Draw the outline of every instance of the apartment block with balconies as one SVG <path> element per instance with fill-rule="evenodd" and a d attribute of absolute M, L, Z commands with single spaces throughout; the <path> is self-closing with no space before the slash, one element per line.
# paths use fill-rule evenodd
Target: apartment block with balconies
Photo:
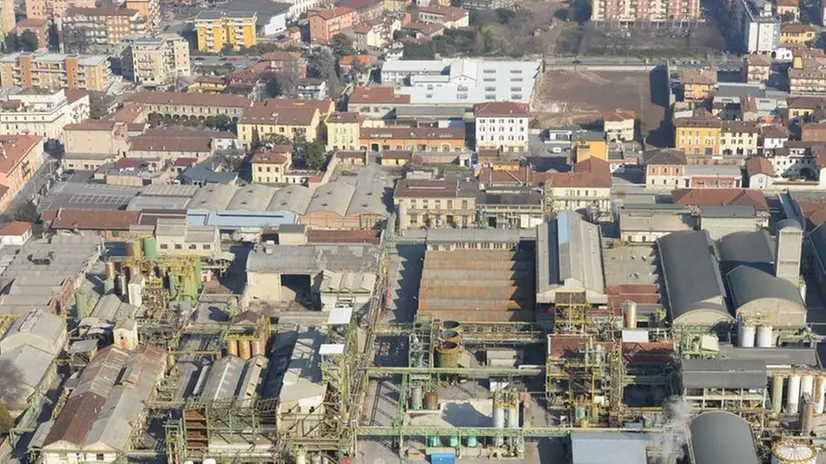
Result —
<path fill-rule="evenodd" d="M 230 46 L 236 50 L 242 47 L 251 47 L 257 43 L 256 28 L 257 12 L 249 12 L 201 11 L 195 19 L 195 27 L 197 35 L 197 42 L 199 51 L 218 53 L 226 46 Z"/>
<path fill-rule="evenodd" d="M 124 40 L 130 44 L 121 53 L 122 72 L 125 78 L 132 80 L 136 84 L 151 87 L 157 87 L 172 84 L 177 79 L 190 76 L 191 72 L 188 42 L 182 37 L 172 34 L 161 34 L 149 36 L 128 37 Z"/>
<path fill-rule="evenodd" d="M 91 91 L 106 91 L 112 83 L 112 75 L 107 57 L 102 55 L 81 56 L 50 53 L 16 53 L 0 57 L 0 86 L 7 88 L 12 87 L 52 89 L 75 89 Z"/>
<path fill-rule="evenodd" d="M 88 118 L 90 108 L 89 97 L 87 93 L 82 91 L 67 91 L 62 89 L 51 91 L 30 88 L 18 93 L 7 96 L 5 100 L 0 100 L 0 133 L 10 134 L 33 135 L 40 136 L 46 139 L 56 140 L 60 138 L 66 125 L 78 123 Z"/>
<path fill-rule="evenodd" d="M 60 25 L 63 33 L 61 45 L 64 51 L 78 53 L 107 53 L 120 46 L 121 41 L 130 34 L 145 34 L 147 30 L 147 19 L 136 10 L 125 8 L 69 8 L 66 12 Z"/>

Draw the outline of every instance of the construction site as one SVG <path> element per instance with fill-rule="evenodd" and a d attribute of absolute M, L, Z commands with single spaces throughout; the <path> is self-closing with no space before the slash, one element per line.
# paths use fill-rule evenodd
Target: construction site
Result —
<path fill-rule="evenodd" d="M 26 445 L 32 462 L 305 463 L 358 463 L 382 456 L 443 463 L 467 458 L 532 462 L 608 463 L 690 462 L 696 464 L 816 461 L 822 445 L 826 375 L 816 349 L 819 341 L 806 324 L 806 300 L 820 297 L 808 290 L 802 230 L 792 222 L 780 223 L 776 238 L 760 230 L 714 241 L 703 231 L 675 232 L 659 240 L 656 247 L 613 248 L 602 239 L 598 226 L 574 213 L 562 212 L 536 228 L 536 235 L 503 240 L 501 234 L 442 234 L 437 245 L 424 242 L 403 245 L 422 248 L 421 256 L 402 263 L 421 272 L 389 271 L 401 245 L 389 229 L 378 243 L 309 243 L 288 227 L 276 243 L 254 244 L 243 267 L 245 286 L 226 292 L 208 291 L 233 268 L 230 262 L 163 253 L 153 236 L 137 233 L 127 240 L 124 257 L 92 251 L 80 286 L 60 316 L 35 312 L 22 318 L 9 314 L 0 346 L 0 358 L 22 343 L 42 351 L 51 349 L 36 336 L 58 338 L 63 350 L 52 349 L 41 382 L 21 411 L 12 439 Z M 60 260 L 59 250 L 46 254 L 26 248 L 15 256 L 31 260 L 27 266 L 49 266 Z M 556 456 L 536 444 L 550 439 L 563 449 Z M 415 301 L 413 313 L 401 315 L 398 300 Z M 61 337 L 54 326 L 61 316 L 69 327 Z M 44 397 L 49 390 L 60 392 L 51 402 Z"/>

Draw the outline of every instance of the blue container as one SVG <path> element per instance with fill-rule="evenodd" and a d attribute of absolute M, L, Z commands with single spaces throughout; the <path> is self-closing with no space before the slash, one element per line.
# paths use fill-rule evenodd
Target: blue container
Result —
<path fill-rule="evenodd" d="M 456 460 L 455 453 L 435 453 L 430 455 L 430 464 L 455 464 Z"/>

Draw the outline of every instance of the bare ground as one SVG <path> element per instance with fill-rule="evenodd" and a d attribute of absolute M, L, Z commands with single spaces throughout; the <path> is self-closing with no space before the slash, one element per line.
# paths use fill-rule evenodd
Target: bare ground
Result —
<path fill-rule="evenodd" d="M 645 72 L 636 72 L 594 71 L 582 70 L 580 71 L 549 71 L 544 74 L 532 103 L 534 112 L 543 128 L 563 124 L 594 122 L 600 118 L 601 112 L 616 109 L 634 110 L 641 120 L 643 130 L 652 130 L 658 127 L 664 116 L 664 107 L 659 105 L 653 95 L 650 75 Z"/>

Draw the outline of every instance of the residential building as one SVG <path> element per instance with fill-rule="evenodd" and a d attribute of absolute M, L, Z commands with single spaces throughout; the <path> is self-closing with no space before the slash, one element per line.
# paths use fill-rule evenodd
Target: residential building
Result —
<path fill-rule="evenodd" d="M 772 11 L 772 6 L 768 1 L 750 0 L 733 0 L 732 11 L 734 37 L 739 39 L 741 51 L 745 53 L 751 53 L 770 54 L 778 48 L 780 37 L 780 20 Z"/>
<path fill-rule="evenodd" d="M 465 9 L 449 6 L 428 6 L 424 7 L 420 7 L 416 9 L 416 15 L 417 21 L 425 23 L 438 23 L 443 25 L 445 29 L 454 29 L 469 26 L 469 12 Z"/>
<path fill-rule="evenodd" d="M 294 74 L 299 78 L 306 78 L 307 66 L 307 59 L 303 57 L 300 52 L 288 52 L 272 52 L 264 54 L 255 66 L 256 69 L 260 68 L 267 71 L 272 71 L 276 73 L 283 72 L 288 72 Z"/>
<path fill-rule="evenodd" d="M 460 7 L 469 10 L 483 10 L 492 11 L 500 9 L 509 9 L 513 7 L 516 1 L 512 0 L 460 0 Z M 445 0 L 436 0 L 437 4 L 443 6 L 448 6 L 452 3 Z M 430 4 L 433 0 L 417 0 L 417 5 L 424 6 L 422 3 Z"/>
<path fill-rule="evenodd" d="M 789 140 L 789 133 L 787 128 L 780 124 L 772 124 L 760 127 L 760 138 L 762 141 L 761 145 L 765 153 L 766 152 L 785 147 L 786 144 Z"/>
<path fill-rule="evenodd" d="M 94 8 L 97 3 L 93 0 L 25 0 L 26 17 L 29 19 L 44 19 L 59 22 L 62 18 L 68 8 L 72 7 L 87 8 Z"/>
<path fill-rule="evenodd" d="M 295 92 L 298 98 L 318 100 L 326 100 L 329 98 L 327 82 L 326 80 L 317 78 L 300 78 L 296 80 Z"/>
<path fill-rule="evenodd" d="M 385 61 L 381 69 L 381 82 L 387 84 L 392 84 L 398 87 L 397 93 L 410 96 L 410 104 L 427 104 L 454 105 L 471 108 L 473 104 L 491 101 L 512 101 L 520 103 L 529 103 L 533 95 L 535 84 L 540 72 L 540 61 L 520 61 L 455 59 L 449 60 L 417 61 L 413 60 L 393 60 Z"/>
<path fill-rule="evenodd" d="M 611 217 L 612 211 L 612 197 L 611 192 L 612 180 L 610 166 L 607 161 L 594 157 L 575 163 L 572 173 L 551 173 L 544 185 L 544 189 L 548 210 L 555 213 L 562 211 L 577 211 L 586 212 L 598 218 L 606 219 Z"/>
<path fill-rule="evenodd" d="M 822 143 L 826 142 L 826 123 L 819 123 L 814 122 L 803 124 L 801 130 L 801 141 L 806 142 L 813 142 Z"/>
<path fill-rule="evenodd" d="M 504 102 L 489 102 L 474 105 L 474 115 L 476 127 L 476 150 L 485 149 L 495 149 L 505 152 L 527 152 L 529 148 L 528 131 L 531 117 L 529 105 L 524 103 Z"/>
<path fill-rule="evenodd" d="M 773 184 L 775 173 L 772 163 L 765 157 L 757 156 L 759 157 L 753 157 L 746 160 L 745 167 L 748 180 L 748 188 L 753 189 L 761 189 L 770 188 Z"/>
<path fill-rule="evenodd" d="M 63 157 L 64 169 L 77 169 L 92 170 L 109 161 L 114 157 L 125 157 L 130 148 L 127 123 L 114 121 L 96 120 L 87 120 L 82 122 L 65 126 L 62 139 L 65 153 Z M 88 161 L 91 159 L 99 159 L 99 163 Z"/>
<path fill-rule="evenodd" d="M 444 35 L 445 26 L 440 23 L 426 23 L 416 21 L 418 22 L 410 22 L 402 27 L 402 31 L 414 39 L 419 40 L 430 40 L 436 37 Z"/>
<path fill-rule="evenodd" d="M 780 45 L 799 44 L 807 44 L 813 41 L 817 38 L 817 32 L 814 26 L 808 24 L 792 23 L 782 23 L 780 31 Z"/>
<path fill-rule="evenodd" d="M 12 87 L 35 87 L 45 89 L 77 89 L 89 91 L 106 92 L 112 82 L 112 75 L 107 57 L 103 55 L 81 56 L 47 53 L 14 53 L 0 57 L 0 85 L 5 88 Z"/>
<path fill-rule="evenodd" d="M 288 3 L 278 2 L 267 0 L 238 0 L 240 1 L 224 2 L 220 4 L 220 10 L 230 16 L 235 14 L 248 15 L 254 12 L 256 16 L 255 19 L 255 32 L 260 36 L 268 37 L 273 39 L 277 39 L 287 31 L 287 22 L 291 5 Z M 282 41 L 281 44 L 286 46 Z"/>
<path fill-rule="evenodd" d="M 720 135 L 722 127 L 722 121 L 716 118 L 708 117 L 693 117 L 691 118 L 679 118 L 674 120 L 675 131 L 675 147 L 680 150 L 688 154 L 698 154 L 711 155 L 720 153 Z"/>
<path fill-rule="evenodd" d="M 713 94 L 717 84 L 717 73 L 716 69 L 702 69 L 700 70 L 685 70 L 682 77 L 684 100 L 689 102 L 698 103 L 703 102 Z"/>
<path fill-rule="evenodd" d="M 780 17 L 783 22 L 796 22 L 800 20 L 800 11 L 799 0 L 776 0 L 776 6 L 775 8 L 777 16 Z"/>
<path fill-rule="evenodd" d="M 336 7 L 332 9 L 311 12 L 309 16 L 310 32 L 310 39 L 311 43 L 325 45 L 330 43 L 331 39 L 345 29 L 350 28 L 358 24 L 359 18 L 357 11 L 353 9 L 344 7 Z"/>
<path fill-rule="evenodd" d="M 736 121 L 723 121 L 720 134 L 720 153 L 724 155 L 750 156 L 757 155 L 759 144 L 760 127 L 753 123 Z"/>
<path fill-rule="evenodd" d="M 240 118 L 246 108 L 250 106 L 252 102 L 247 98 L 239 95 L 215 95 L 196 93 L 162 92 L 137 92 L 125 97 L 124 101 L 134 103 L 146 109 L 151 113 L 157 113 L 162 115 L 194 117 L 203 120 L 211 116 L 225 115 L 236 121 Z"/>
<path fill-rule="evenodd" d="M 62 39 L 61 43 L 63 51 L 77 53 L 104 53 L 114 50 L 128 34 L 143 34 L 147 32 L 146 18 L 136 10 L 125 8 L 80 8 L 74 7 L 67 9 L 61 21 Z"/>
<path fill-rule="evenodd" d="M 808 59 L 803 61 L 803 67 L 799 69 L 795 67 L 788 69 L 788 74 L 790 93 L 794 94 L 807 93 L 822 93 L 826 92 L 826 60 L 820 59 Z"/>
<path fill-rule="evenodd" d="M 820 97 L 803 96 L 799 97 L 789 97 L 787 103 L 787 117 L 789 120 L 796 119 L 800 119 L 807 120 L 816 110 L 826 108 L 826 97 Z"/>
<path fill-rule="evenodd" d="M 250 159 L 253 182 L 260 183 L 285 183 L 284 175 L 291 166 L 292 150 L 291 145 L 276 145 L 271 149 L 253 154 Z"/>
<path fill-rule="evenodd" d="M 124 39 L 128 44 L 121 55 L 122 74 L 126 78 L 131 80 L 136 84 L 148 87 L 156 87 L 173 83 L 178 79 L 190 76 L 190 60 L 189 45 L 186 39 L 176 34 L 157 34 Z"/>
<path fill-rule="evenodd" d="M 412 128 L 390 127 L 379 128 L 361 127 L 359 149 L 380 153 L 386 150 L 392 150 L 397 151 L 402 150 L 424 152 L 460 152 L 465 150 L 465 132 L 463 128 Z"/>
<path fill-rule="evenodd" d="M 293 21 L 297 20 L 302 15 L 311 11 L 325 7 L 331 3 L 327 0 L 284 0 L 284 2 L 290 5 L 287 14 L 287 19 Z"/>
<path fill-rule="evenodd" d="M 0 35 L 4 36 L 14 31 L 16 24 L 15 5 L 13 0 L 3 0 L 0 4 Z"/>
<path fill-rule="evenodd" d="M 340 0 L 334 3 L 338 6 L 348 8 L 355 10 L 360 21 L 368 21 L 376 19 L 389 17 L 395 13 L 404 13 L 410 5 L 409 2 L 401 0 Z"/>
<path fill-rule="evenodd" d="M 683 151 L 666 149 L 664 150 L 654 150 L 646 151 L 643 155 L 642 162 L 645 168 L 645 180 L 646 188 L 654 188 L 670 189 L 683 187 L 685 176 L 686 160 L 686 155 Z"/>
<path fill-rule="evenodd" d="M 398 216 L 398 227 L 400 231 L 422 228 L 459 227 L 465 228 L 474 226 L 476 222 L 476 200 L 478 189 L 476 181 L 400 179 L 398 182 L 393 196 Z"/>
<path fill-rule="evenodd" d="M 578 125 L 565 125 L 552 127 L 546 130 L 543 140 L 545 146 L 547 150 L 553 153 L 563 153 L 571 151 L 577 135 L 583 131 L 582 127 Z"/>
<path fill-rule="evenodd" d="M 360 145 L 360 129 L 363 119 L 359 113 L 355 112 L 346 112 L 342 113 L 335 113 L 327 120 L 326 125 L 327 142 L 326 149 L 333 151 L 339 150 L 344 151 L 355 151 L 359 149 Z"/>
<path fill-rule="evenodd" d="M 785 147 L 764 151 L 764 156 L 771 162 L 776 177 L 805 177 L 811 179 L 817 178 L 819 171 L 818 167 L 819 163 L 817 158 L 813 152 L 812 147 L 815 143 L 794 141 L 788 141 Z"/>
<path fill-rule="evenodd" d="M 160 0 L 125 0 L 125 8 L 138 11 L 138 13 L 146 19 L 147 28 L 151 30 L 159 27 L 161 18 L 160 9 Z"/>
<path fill-rule="evenodd" d="M 31 135 L 0 135 L 0 209 L 5 211 L 11 201 L 38 170 L 44 159 L 43 143 L 45 139 L 39 136 Z"/>
<path fill-rule="evenodd" d="M 347 107 L 348 112 L 358 113 L 368 119 L 395 119 L 396 110 L 399 105 L 409 105 L 411 101 L 410 95 L 397 94 L 392 87 L 364 86 L 366 87 L 356 87 L 353 91 L 348 100 Z"/>
<path fill-rule="evenodd" d="M 617 110 L 604 112 L 602 116 L 603 124 L 603 128 L 606 138 L 609 142 L 633 142 L 635 138 L 636 112 L 629 110 L 615 109 Z"/>
<path fill-rule="evenodd" d="M 608 145 L 603 132 L 591 131 L 584 131 L 574 135 L 573 150 L 574 158 L 577 163 L 593 157 L 608 161 Z"/>
<path fill-rule="evenodd" d="M 26 91 L 11 95 L 4 100 L 0 100 L 0 133 L 9 134 L 32 135 L 42 136 L 47 140 L 57 140 L 61 138 L 64 126 L 81 122 L 89 117 L 90 103 L 88 93 L 81 91 L 67 91 L 62 89 L 51 92 L 36 91 L 35 89 L 27 89 Z"/>
<path fill-rule="evenodd" d="M 403 26 L 402 18 L 396 17 L 378 18 L 361 22 L 352 29 L 355 38 L 354 45 L 361 50 L 365 50 L 370 47 L 375 48 L 381 48 L 386 46 L 393 40 L 395 32 L 399 31 Z"/>
<path fill-rule="evenodd" d="M 704 20 L 699 0 L 681 0 L 677 1 L 663 0 L 657 0 L 652 2 L 640 3 L 627 0 L 598 0 L 593 3 L 591 20 L 597 22 L 610 22 L 625 23 L 630 22 L 651 23 L 662 23 L 667 22 L 692 23 Z"/>
<path fill-rule="evenodd" d="M 211 11 L 201 11 L 195 19 L 198 51 L 220 53 L 227 47 L 237 50 L 242 47 L 250 47 L 257 43 L 256 26 L 257 12 L 230 12 L 218 10 Z"/>
<path fill-rule="evenodd" d="M 769 208 L 764 194 L 760 191 L 741 188 L 722 188 L 718 189 L 680 189 L 672 191 L 672 204 L 692 207 L 715 206 L 751 206 L 757 211 L 759 216 L 765 218 L 767 226 L 769 214 Z"/>
<path fill-rule="evenodd" d="M 771 57 L 767 55 L 757 54 L 749 54 L 744 57 L 744 82 L 751 84 L 763 84 L 768 82 L 770 76 L 770 72 L 772 61 Z"/>
<path fill-rule="evenodd" d="M 49 45 L 49 25 L 48 20 L 40 18 L 27 18 L 18 22 L 15 27 L 14 31 L 19 37 L 26 31 L 30 31 L 35 34 L 38 42 L 38 50 L 47 50 Z"/>
<path fill-rule="evenodd" d="M 306 107 L 284 108 L 271 105 L 272 99 L 254 105 L 246 109 L 238 123 L 239 142 L 245 147 L 253 147 L 258 143 L 265 143 L 274 136 L 282 136 L 292 141 L 295 137 L 302 137 L 309 142 L 315 141 L 319 134 L 321 119 L 318 109 L 313 107 Z"/>

